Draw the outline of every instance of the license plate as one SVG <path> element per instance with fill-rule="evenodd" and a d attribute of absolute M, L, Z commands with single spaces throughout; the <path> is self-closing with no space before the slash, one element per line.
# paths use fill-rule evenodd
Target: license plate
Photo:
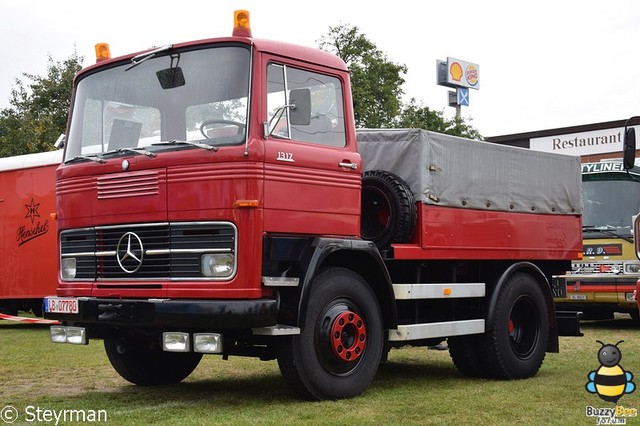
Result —
<path fill-rule="evenodd" d="M 570 299 L 573 300 L 587 300 L 587 296 L 586 295 L 576 294 L 572 294 L 571 296 L 570 294 Z"/>
<path fill-rule="evenodd" d="M 79 309 L 78 300 L 74 298 L 49 297 L 44 299 L 44 308 L 45 312 L 50 313 L 58 313 L 75 314 L 79 313 Z"/>

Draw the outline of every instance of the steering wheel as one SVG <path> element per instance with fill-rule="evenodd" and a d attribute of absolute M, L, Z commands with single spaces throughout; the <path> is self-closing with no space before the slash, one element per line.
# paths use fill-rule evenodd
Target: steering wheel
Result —
<path fill-rule="evenodd" d="M 208 126 L 213 124 L 230 125 L 234 125 L 238 127 L 238 132 L 235 134 L 237 135 L 241 133 L 241 130 L 243 134 L 246 126 L 244 123 L 232 120 L 218 119 L 214 119 L 212 120 L 204 121 L 201 125 L 199 129 L 203 136 L 207 139 L 211 139 L 204 130 Z"/>

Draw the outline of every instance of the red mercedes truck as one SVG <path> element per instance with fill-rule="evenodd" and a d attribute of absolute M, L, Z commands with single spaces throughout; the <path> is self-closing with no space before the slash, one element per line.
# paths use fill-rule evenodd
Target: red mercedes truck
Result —
<path fill-rule="evenodd" d="M 547 352 L 559 351 L 558 335 L 574 326 L 573 318 L 556 318 L 550 277 L 565 271 L 582 255 L 580 159 L 497 145 L 413 129 L 355 131 L 349 73 L 343 61 L 332 54 L 307 47 L 252 38 L 246 11 L 239 11 L 232 36 L 170 45 L 99 62 L 79 72 L 75 79 L 63 161 L 56 176 L 60 274 L 56 294 L 45 299 L 45 317 L 62 322 L 50 329 L 52 342 L 82 344 L 101 338 L 112 366 L 126 380 L 143 386 L 183 381 L 196 367 L 204 353 L 276 360 L 285 380 L 300 396 L 311 399 L 346 398 L 363 393 L 392 348 L 433 345 L 446 340 L 453 362 L 465 375 L 506 379 L 529 378 L 537 373 Z"/>

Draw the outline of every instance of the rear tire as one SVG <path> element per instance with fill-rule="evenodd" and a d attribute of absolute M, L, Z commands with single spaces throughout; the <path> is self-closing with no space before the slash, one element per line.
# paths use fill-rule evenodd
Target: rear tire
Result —
<path fill-rule="evenodd" d="M 189 352 L 185 353 L 165 352 L 157 344 L 153 345 L 152 342 L 140 341 L 135 340 L 130 337 L 112 337 L 104 339 L 105 351 L 114 369 L 126 380 L 137 385 L 147 386 L 173 384 L 180 382 L 192 373 L 202 359 L 202 354 Z"/>
<path fill-rule="evenodd" d="M 381 312 L 374 293 L 361 276 L 350 270 L 342 268 L 332 268 L 321 272 L 313 281 L 305 315 L 305 323 L 300 335 L 290 337 L 279 347 L 278 364 L 285 380 L 298 394 L 307 399 L 314 400 L 349 398 L 361 394 L 371 382 L 376 373 L 382 357 L 384 339 Z"/>
<path fill-rule="evenodd" d="M 449 354 L 454 364 L 463 375 L 477 378 L 486 376 L 486 372 L 480 352 L 480 343 L 481 336 L 474 335 L 469 336 L 453 337 L 448 339 Z"/>
<path fill-rule="evenodd" d="M 536 281 L 528 274 L 520 272 L 510 277 L 505 284 L 499 291 L 493 323 L 488 325 L 488 332 L 483 335 L 483 342 L 481 347 L 482 357 L 488 377 L 500 379 L 522 379 L 531 377 L 537 374 L 545 357 L 548 334 L 548 327 L 547 304 L 541 289 Z"/>

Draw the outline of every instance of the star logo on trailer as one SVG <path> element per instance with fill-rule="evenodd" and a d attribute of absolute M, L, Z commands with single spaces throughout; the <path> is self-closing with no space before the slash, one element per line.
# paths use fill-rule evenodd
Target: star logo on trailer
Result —
<path fill-rule="evenodd" d="M 24 218 L 29 218 L 31 219 L 31 223 L 33 224 L 36 217 L 40 217 L 38 210 L 40 203 L 35 203 L 33 197 L 30 204 L 25 204 L 26 210 L 27 208 L 27 213 Z"/>

